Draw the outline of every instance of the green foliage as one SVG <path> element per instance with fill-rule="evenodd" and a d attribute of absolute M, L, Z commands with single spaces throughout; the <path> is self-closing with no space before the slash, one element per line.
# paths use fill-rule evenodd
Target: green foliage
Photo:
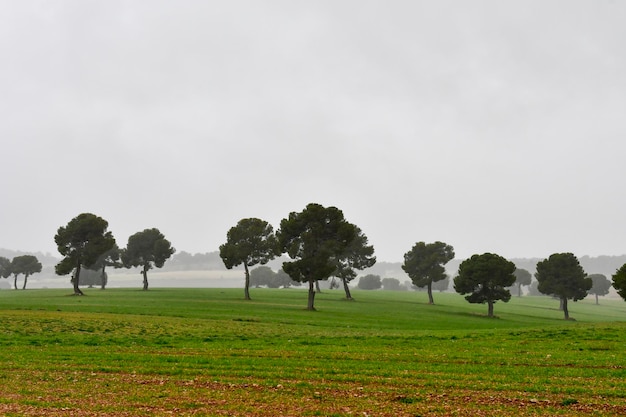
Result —
<path fill-rule="evenodd" d="M 488 253 L 480 255 L 474 255 L 460 264 L 458 272 L 458 276 L 454 278 L 454 288 L 460 294 L 470 294 L 465 297 L 468 302 L 473 303 L 487 303 L 489 307 L 488 315 L 493 317 L 493 304 L 499 300 L 506 302 L 510 301 L 511 293 L 505 288 L 512 285 L 515 281 L 515 264 L 496 254 Z"/>
<path fill-rule="evenodd" d="M 17 288 L 16 284 L 18 275 L 23 274 L 24 276 L 24 280 L 23 289 L 26 289 L 27 280 L 30 275 L 41 272 L 42 268 L 42 265 L 39 261 L 36 256 L 30 255 L 21 255 L 13 258 L 10 265 L 10 272 L 14 275 L 15 279 L 15 287 Z"/>
<path fill-rule="evenodd" d="M 567 301 L 571 299 L 575 301 L 580 300 L 586 297 L 588 290 L 592 288 L 593 283 L 591 279 L 587 277 L 585 272 L 576 257 L 571 253 L 557 253 L 542 261 L 537 264 L 537 270 L 535 276 L 538 282 L 538 290 L 543 294 L 556 296 L 561 299 L 561 304 L 565 319 L 569 319 L 568 303 Z"/>
<path fill-rule="evenodd" d="M 175 251 L 171 244 L 159 230 L 155 228 L 151 228 L 136 233 L 130 236 L 126 248 L 119 254 L 125 268 L 137 267 L 141 267 L 144 280 L 143 289 L 147 291 L 148 287 L 147 272 L 154 267 L 161 268 Z"/>
<path fill-rule="evenodd" d="M 2 257 L 0 255 L 0 277 L 4 278 L 8 278 L 11 274 L 11 262 L 8 258 Z"/>
<path fill-rule="evenodd" d="M 249 292 L 250 278 L 249 271 L 249 267 L 259 264 L 263 265 L 276 257 L 279 253 L 278 242 L 274 234 L 273 227 L 266 221 L 256 218 L 246 218 L 241 220 L 227 232 L 227 242 L 219 247 L 220 255 L 227 269 L 231 269 L 235 266 L 243 264 L 245 269 L 245 298 L 250 299 Z"/>
<path fill-rule="evenodd" d="M 382 281 L 380 276 L 372 274 L 367 274 L 369 275 L 362 276 L 359 280 L 357 287 L 363 290 L 374 290 L 382 288 Z"/>
<path fill-rule="evenodd" d="M 55 267 L 57 275 L 67 275 L 74 271 L 78 274 L 82 265 L 91 266 L 97 263 L 99 258 L 105 253 L 113 248 L 115 244 L 115 240 L 111 232 L 107 231 L 108 226 L 108 222 L 100 217 L 90 213 L 82 213 L 73 219 L 64 227 L 59 228 L 54 238 L 59 252 L 64 257 Z M 79 279 L 74 279 L 74 294 L 83 294 L 79 287 Z"/>
<path fill-rule="evenodd" d="M 617 291 L 618 294 L 626 301 L 626 264 L 624 264 L 613 274 L 612 278 L 613 282 L 613 286 Z"/>
<path fill-rule="evenodd" d="M 235 266 L 244 264 L 249 267 L 259 264 L 263 265 L 275 258 L 278 254 L 277 241 L 274 234 L 272 226 L 266 221 L 256 218 L 246 218 L 241 220 L 227 232 L 227 242 L 219 247 L 220 255 L 227 269 L 231 269 Z"/>
<path fill-rule="evenodd" d="M 389 290 L 398 291 L 403 289 L 399 280 L 395 278 L 385 278 L 381 280 L 382 288 L 385 290 Z"/>
<path fill-rule="evenodd" d="M 517 268 L 514 273 L 516 279 L 514 284 L 518 286 L 518 296 L 521 296 L 521 286 L 527 286 L 531 285 L 532 281 L 532 277 L 531 273 L 527 270 L 522 268 Z"/>
<path fill-rule="evenodd" d="M 338 260 L 348 256 L 348 249 L 359 236 L 359 228 L 345 220 L 342 211 L 335 207 L 325 207 L 311 202 L 302 212 L 291 212 L 287 218 L 282 220 L 277 235 L 281 251 L 286 252 L 293 261 L 283 262 L 283 269 L 294 281 L 309 282 L 309 295 L 307 309 L 314 310 L 314 300 L 315 294 L 314 285 L 316 281 L 326 280 L 338 270 Z"/>
<path fill-rule="evenodd" d="M 591 274 L 587 276 L 592 280 L 592 286 L 590 290 L 589 288 L 588 294 L 592 294 L 598 296 L 603 296 L 608 294 L 611 286 L 611 282 L 605 275 L 601 274 Z"/>
<path fill-rule="evenodd" d="M 433 243 L 417 242 L 410 251 L 404 254 L 404 261 L 402 268 L 409 276 L 416 287 L 427 287 L 430 304 L 434 302 L 432 294 L 432 283 L 443 280 L 447 277 L 445 270 L 444 265 L 454 258 L 454 247 L 439 241 Z"/>
<path fill-rule="evenodd" d="M 556 253 L 545 259 L 537 264 L 537 271 L 535 276 L 539 284 L 538 287 L 539 291 L 547 295 L 555 295 L 561 298 L 577 300 L 583 299 L 587 296 L 587 292 L 593 285 L 592 281 L 586 274 L 575 255 L 571 253 Z"/>

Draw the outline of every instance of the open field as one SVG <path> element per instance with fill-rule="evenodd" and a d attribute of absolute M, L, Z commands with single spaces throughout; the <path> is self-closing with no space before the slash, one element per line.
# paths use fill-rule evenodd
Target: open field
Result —
<path fill-rule="evenodd" d="M 626 415 L 626 353 L 626 302 L 603 299 L 598 307 L 590 300 L 571 304 L 570 309 L 575 321 L 564 321 L 557 302 L 545 297 L 514 297 L 509 304 L 496 303 L 497 320 L 484 317 L 486 306 L 468 304 L 460 295 L 435 293 L 435 305 L 425 305 L 425 293 L 353 291 L 357 302 L 342 301 L 339 291 L 328 291 L 316 297 L 317 312 L 305 312 L 306 292 L 299 289 L 251 289 L 252 301 L 244 302 L 242 289 L 181 289 L 155 288 L 145 292 L 134 289 L 87 290 L 87 297 L 69 296 L 70 290 L 0 291 L 0 415 L 103 416 L 107 415 L 324 416 L 376 416 L 585 415 L 608 416 Z"/>

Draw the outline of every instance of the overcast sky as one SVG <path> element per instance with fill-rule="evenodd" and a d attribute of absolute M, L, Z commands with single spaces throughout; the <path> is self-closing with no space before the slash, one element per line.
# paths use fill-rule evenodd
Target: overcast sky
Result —
<path fill-rule="evenodd" d="M 91 212 L 106 219 L 121 248 L 131 234 L 153 226 L 161 230 L 177 249 L 194 253 L 215 251 L 240 218 L 259 217 L 278 227 L 281 219 L 313 202 L 338 208 L 369 237 L 379 261 L 399 261 L 415 242 L 441 240 L 453 246 L 461 260 L 476 253 L 493 252 L 506 257 L 546 257 L 555 252 L 574 252 L 577 256 L 626 254 L 626 2 L 605 0 L 435 1 L 398 1 L 330 0 L 300 1 L 0 0 L 0 248 L 57 253 L 54 241 L 55 231 L 80 213 Z"/>

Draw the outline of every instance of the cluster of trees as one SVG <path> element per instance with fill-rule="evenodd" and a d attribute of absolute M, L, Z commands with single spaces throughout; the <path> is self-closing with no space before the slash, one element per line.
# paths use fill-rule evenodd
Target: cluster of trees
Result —
<path fill-rule="evenodd" d="M 281 269 L 275 272 L 268 266 L 260 266 L 250 271 L 250 285 L 259 288 L 257 287 L 265 286 L 269 288 L 288 288 L 292 286 L 300 286 L 301 283 L 293 280 L 288 274 Z"/>
<path fill-rule="evenodd" d="M 357 276 L 357 272 L 375 265 L 374 249 L 361 229 L 345 219 L 341 209 L 310 203 L 300 212 L 293 212 L 280 222 L 280 228 L 275 232 L 269 222 L 256 218 L 244 218 L 228 230 L 226 242 L 219 247 L 219 256 L 227 270 L 242 264 L 245 272 L 244 297 L 250 299 L 249 286 L 285 287 L 309 283 L 307 310 L 314 310 L 314 300 L 320 281 L 337 278 L 342 284 L 348 300 L 352 300 L 348 284 Z M 54 268 L 58 275 L 73 274 L 74 294 L 81 295 L 81 269 L 99 271 L 101 286 L 106 284 L 105 267 L 140 267 L 143 278 L 143 289 L 148 290 L 148 271 L 153 268 L 161 268 L 176 250 L 157 228 L 146 229 L 129 237 L 125 248 L 118 247 L 105 219 L 90 213 L 82 213 L 57 231 L 54 239 L 63 258 Z M 476 254 L 460 263 L 457 274 L 453 281 L 455 291 L 464 296 L 468 302 L 488 304 L 488 316 L 493 316 L 494 304 L 498 301 L 508 302 L 511 297 L 510 288 L 516 285 L 520 296 L 522 286 L 531 285 L 531 274 L 523 269 L 517 269 L 514 263 L 496 254 Z M 612 283 L 602 274 L 587 275 L 576 257 L 570 253 L 556 253 L 537 264 L 535 276 L 539 292 L 560 299 L 565 318 L 569 319 L 568 300 L 578 301 L 590 294 L 605 296 Z M 453 247 L 438 241 L 433 243 L 418 242 L 404 256 L 403 270 L 408 274 L 414 286 L 427 289 L 430 304 L 434 304 L 433 289 L 447 288 L 449 280 L 444 267 L 455 255 Z M 24 274 L 24 289 L 28 276 L 41 271 L 41 263 L 33 255 L 22 255 L 11 260 L 0 257 L 0 276 L 7 278 L 13 273 L 15 289 L 18 275 Z M 383 286 L 388 289 L 402 289 L 399 280 L 369 274 L 360 279 L 359 288 L 375 289 Z M 619 295 L 626 299 L 626 263 L 613 276 L 613 284 Z M 251 274 L 250 267 L 265 264 L 283 254 L 287 254 L 291 260 L 283 262 L 282 269 L 275 274 L 269 267 L 259 267 Z"/>
<path fill-rule="evenodd" d="M 352 299 L 348 286 L 349 282 L 356 277 L 356 271 L 371 267 L 376 261 L 373 247 L 367 244 L 367 238 L 360 228 L 348 222 L 339 209 L 311 203 L 301 212 L 293 212 L 280 222 L 280 228 L 275 234 L 271 225 L 265 221 L 255 218 L 242 219 L 227 232 L 227 242 L 220 246 L 220 255 L 227 269 L 243 264 L 245 271 L 245 298 L 249 299 L 250 274 L 249 267 L 258 264 L 263 265 L 284 252 L 293 260 L 283 263 L 283 273 L 289 276 L 292 281 L 309 283 L 308 309 L 314 310 L 315 284 L 331 277 L 338 277 L 343 283 L 347 299 Z M 494 304 L 498 301 L 508 302 L 511 297 L 510 287 L 517 285 L 520 296 L 522 285 L 530 285 L 532 276 L 528 271 L 516 268 L 515 264 L 495 253 L 475 254 L 460 264 L 457 275 L 453 281 L 455 291 L 462 295 L 471 303 L 487 304 L 489 318 L 494 316 Z M 570 253 L 556 253 L 538 263 L 535 275 L 538 292 L 559 298 L 565 318 L 569 319 L 568 300 L 578 301 L 592 292 L 599 296 L 609 291 L 606 283 L 599 277 L 587 276 L 576 257 Z M 455 257 L 453 246 L 438 241 L 433 243 L 417 242 L 409 252 L 405 253 L 402 268 L 409 276 L 416 287 L 426 288 L 430 304 L 434 303 L 432 291 L 434 284 L 449 279 L 443 266 Z M 626 298 L 626 264 L 613 276 L 613 283 L 619 294 Z M 369 274 L 360 279 L 359 288 L 375 289 L 384 285 L 379 276 Z M 394 286 L 389 280 L 387 286 Z"/>
<path fill-rule="evenodd" d="M 288 217 L 281 221 L 279 230 L 275 233 L 272 226 L 266 221 L 256 218 L 242 219 L 227 232 L 227 240 L 219 249 L 225 266 L 229 269 L 243 264 L 245 272 L 244 297 L 249 300 L 250 273 L 249 267 L 259 264 L 263 265 L 285 252 L 292 261 L 284 261 L 282 269 L 293 281 L 309 284 L 307 309 L 315 311 L 314 302 L 317 284 L 332 277 L 337 277 L 342 281 L 347 300 L 352 300 L 348 283 L 357 276 L 356 270 L 361 270 L 371 266 L 376 262 L 373 246 L 368 245 L 368 239 L 359 227 L 347 221 L 341 210 L 335 207 L 326 207 L 313 203 L 307 205 L 303 211 L 290 213 Z"/>
<path fill-rule="evenodd" d="M 14 289 L 18 289 L 17 282 L 19 275 L 24 275 L 24 279 L 22 289 L 26 289 L 28 277 L 34 274 L 42 271 L 42 265 L 36 256 L 32 255 L 20 255 L 12 258 L 12 260 L 0 256 L 0 276 L 3 278 L 7 278 L 13 274 L 14 279 L 14 283 L 13 285 Z"/>
<path fill-rule="evenodd" d="M 72 281 L 75 295 L 84 295 L 80 288 L 81 270 L 85 267 L 91 270 L 100 270 L 103 277 L 107 266 L 132 268 L 130 267 L 142 267 L 143 289 L 148 290 L 148 281 L 147 272 L 154 267 L 161 268 L 165 262 L 175 251 L 171 244 L 158 229 L 154 228 L 138 232 L 129 237 L 126 248 L 119 248 L 112 234 L 108 229 L 108 222 L 102 218 L 90 213 L 82 213 L 73 219 L 65 226 L 59 228 L 54 238 L 59 252 L 64 258 L 55 266 L 55 270 L 58 275 L 73 274 Z"/>

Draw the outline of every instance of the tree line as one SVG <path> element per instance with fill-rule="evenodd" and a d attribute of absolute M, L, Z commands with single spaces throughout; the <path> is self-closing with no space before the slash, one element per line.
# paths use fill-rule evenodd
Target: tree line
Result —
<path fill-rule="evenodd" d="M 352 300 L 349 284 L 357 275 L 356 271 L 372 267 L 376 262 L 373 246 L 368 244 L 368 238 L 358 226 L 347 221 L 339 208 L 310 203 L 300 212 L 292 212 L 282 220 L 277 231 L 266 221 L 256 218 L 244 218 L 228 230 L 225 243 L 219 246 L 219 255 L 227 270 L 243 264 L 245 274 L 244 297 L 249 301 L 251 280 L 250 267 L 264 264 L 281 255 L 287 254 L 290 260 L 283 262 L 280 276 L 271 276 L 263 285 L 287 285 L 308 284 L 307 310 L 315 310 L 314 302 L 320 281 L 337 278 L 342 285 L 348 300 Z M 64 258 L 55 266 L 55 272 L 60 275 L 73 274 L 74 295 L 83 295 L 79 287 L 81 269 L 85 267 L 105 273 L 106 266 L 121 267 L 141 267 L 144 291 L 148 289 L 148 271 L 153 268 L 161 268 L 176 250 L 157 228 L 147 229 L 129 236 L 126 248 L 118 247 L 105 219 L 90 213 L 83 213 L 59 228 L 54 238 L 59 252 Z M 494 315 L 494 304 L 498 301 L 508 302 L 511 298 L 510 287 L 517 284 L 519 293 L 521 286 L 530 284 L 530 272 L 516 268 L 514 263 L 493 252 L 474 255 L 460 263 L 457 275 L 453 278 L 454 289 L 471 303 L 487 304 L 489 318 Z M 555 253 L 537 264 L 535 276 L 539 292 L 559 298 L 565 318 L 569 319 L 568 302 L 585 298 L 594 285 L 594 278 L 585 272 L 573 253 Z M 415 286 L 427 288 L 430 305 L 434 303 L 432 291 L 435 283 L 448 279 L 444 266 L 455 257 L 453 246 L 438 241 L 432 243 L 418 242 L 404 256 L 402 267 Z M 0 276 L 23 274 L 27 277 L 33 273 L 32 259 L 27 263 L 22 260 L 8 262 L 0 258 Z M 613 276 L 613 286 L 621 297 L 626 299 L 626 263 Z M 599 287 L 607 287 L 600 277 L 596 277 Z M 23 261 L 31 266 L 28 270 L 19 266 Z M 595 294 L 602 294 L 599 288 Z"/>

